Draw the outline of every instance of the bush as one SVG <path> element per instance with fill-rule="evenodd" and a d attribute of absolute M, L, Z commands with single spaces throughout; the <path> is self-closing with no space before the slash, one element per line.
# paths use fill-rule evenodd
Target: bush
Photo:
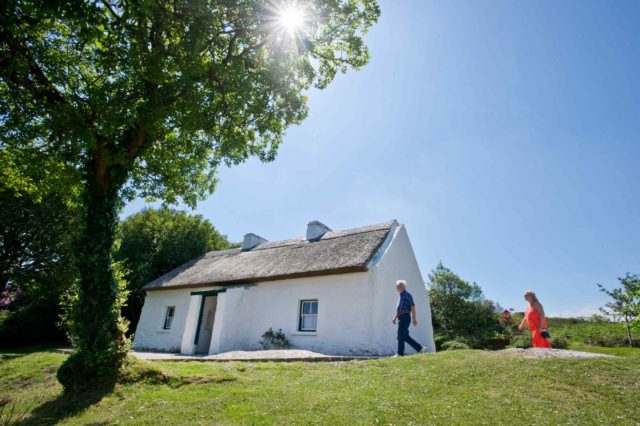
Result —
<path fill-rule="evenodd" d="M 510 341 L 510 337 L 500 336 L 489 337 L 485 342 L 485 345 L 487 349 L 496 350 L 501 350 L 505 348 Z"/>
<path fill-rule="evenodd" d="M 442 350 L 442 347 L 445 342 L 449 341 L 450 340 L 446 336 L 439 334 L 435 334 L 434 336 L 434 340 L 436 348 L 437 352 L 438 351 Z"/>
<path fill-rule="evenodd" d="M 524 332 L 517 335 L 511 340 L 511 345 L 518 348 L 528 348 L 532 347 L 532 341 L 530 333 L 528 333 Z"/>
<path fill-rule="evenodd" d="M 500 319 L 496 312 L 498 305 L 486 300 L 479 285 L 465 281 L 440 262 L 429 274 L 429 284 L 428 293 L 430 299 L 434 330 L 439 335 L 444 336 L 444 341 L 463 340 L 472 348 L 485 348 L 489 346 L 488 340 L 503 332 Z"/>
<path fill-rule="evenodd" d="M 262 335 L 262 339 L 260 342 L 261 347 L 266 350 L 275 349 L 288 349 L 292 346 L 281 329 L 275 332 L 270 327 L 269 330 Z"/>
<path fill-rule="evenodd" d="M 67 341 L 64 331 L 58 326 L 60 311 L 57 306 L 43 303 L 31 303 L 12 310 L 3 310 L 0 316 L 0 347 L 13 347 L 47 343 L 56 343 L 65 344 Z"/>
<path fill-rule="evenodd" d="M 461 350 L 470 349 L 469 345 L 463 342 L 456 340 L 450 340 L 452 341 L 447 341 L 442 344 L 442 349 L 443 351 L 456 350 Z"/>
<path fill-rule="evenodd" d="M 561 336 L 552 336 L 549 340 L 550 343 L 553 348 L 560 349 L 567 349 L 569 346 L 569 341 Z"/>
<path fill-rule="evenodd" d="M 600 336 L 591 336 L 590 338 L 586 339 L 584 343 L 591 345 L 606 347 L 629 347 L 629 342 L 626 336 L 612 335 L 602 335 Z M 632 339 L 633 344 L 631 345 L 634 347 L 640 347 L 640 339 Z"/>

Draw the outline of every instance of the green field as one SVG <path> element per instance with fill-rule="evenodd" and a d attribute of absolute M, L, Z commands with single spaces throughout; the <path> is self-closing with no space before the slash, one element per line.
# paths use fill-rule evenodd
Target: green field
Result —
<path fill-rule="evenodd" d="M 79 398 L 64 397 L 54 373 L 66 355 L 41 351 L 4 352 L 0 361 L 0 398 L 6 404 L 0 424 L 10 416 L 20 424 L 197 424 L 529 424 L 609 424 L 636 425 L 640 423 L 640 364 L 635 357 L 576 360 L 531 360 L 484 351 L 456 351 L 380 360 L 337 363 L 156 363 L 170 378 L 164 383 L 142 382 L 118 385 L 111 391 L 86 394 Z"/>
<path fill-rule="evenodd" d="M 625 329 L 622 323 L 608 322 L 594 322 L 580 319 L 570 318 L 548 318 L 548 329 L 553 336 L 563 337 L 573 344 L 580 344 L 584 345 L 613 347 L 620 346 L 628 346 L 628 342 Z M 640 346 L 640 330 L 633 330 L 633 336 Z"/>

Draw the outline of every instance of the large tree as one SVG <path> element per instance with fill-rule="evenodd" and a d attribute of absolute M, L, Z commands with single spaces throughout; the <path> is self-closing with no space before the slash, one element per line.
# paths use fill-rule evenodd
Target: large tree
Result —
<path fill-rule="evenodd" d="M 230 244 L 226 237 L 218 232 L 212 224 L 200 215 L 192 215 L 164 207 L 159 209 L 145 209 L 126 218 L 118 226 L 118 241 L 114 257 L 116 261 L 122 262 L 129 293 L 126 304 L 123 309 L 124 317 L 129 321 L 130 331 L 134 330 L 138 322 L 145 295 L 141 288 L 151 281 L 192 259 L 212 250 L 224 250 L 236 245 Z"/>
<path fill-rule="evenodd" d="M 474 282 L 470 283 L 462 279 L 451 270 L 440 262 L 428 275 L 428 292 L 430 300 L 435 334 L 438 342 L 453 340 L 462 340 L 476 347 L 483 347 L 489 337 L 500 328 L 493 304 L 485 298 L 479 285 Z"/>
<path fill-rule="evenodd" d="M 33 0 L 7 0 L 0 2 L 0 144 L 17 149 L 30 148 L 39 150 L 42 156 L 51 156 L 78 170 L 83 188 L 83 222 L 78 243 L 79 295 L 74 314 L 76 349 L 57 374 L 67 389 L 89 383 L 93 379 L 113 376 L 126 356 L 127 344 L 117 305 L 118 289 L 112 269 L 111 254 L 119 207 L 133 195 L 194 204 L 215 188 L 217 166 L 236 164 L 254 155 L 265 161 L 273 159 L 287 127 L 304 119 L 307 113 L 305 91 L 313 86 L 324 88 L 339 71 L 361 67 L 369 60 L 362 36 L 380 14 L 375 0 Z"/>

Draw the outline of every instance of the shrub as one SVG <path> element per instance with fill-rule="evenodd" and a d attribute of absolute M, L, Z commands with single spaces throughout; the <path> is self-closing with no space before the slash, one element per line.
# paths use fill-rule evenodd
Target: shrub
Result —
<path fill-rule="evenodd" d="M 442 350 L 446 351 L 453 350 L 459 350 L 470 349 L 469 345 L 463 342 L 456 340 L 450 340 L 452 341 L 447 341 L 442 344 Z"/>
<path fill-rule="evenodd" d="M 629 346 L 629 342 L 627 337 L 616 335 L 602 335 L 598 336 L 592 336 L 585 340 L 586 344 L 605 347 L 620 347 Z M 632 347 L 640 347 L 640 339 L 632 339 Z"/>
<path fill-rule="evenodd" d="M 428 293 L 430 299 L 434 330 L 438 334 L 444 337 L 446 341 L 463 339 L 470 346 L 474 348 L 484 348 L 488 346 L 487 340 L 503 330 L 496 310 L 503 311 L 498 305 L 486 300 L 479 285 L 465 281 L 452 271 L 445 267 L 441 262 L 429 273 L 429 286 Z"/>
<path fill-rule="evenodd" d="M 292 346 L 281 329 L 274 332 L 272 328 L 270 328 L 262 335 L 262 339 L 260 342 L 261 347 L 266 350 L 273 349 L 288 349 Z"/>
<path fill-rule="evenodd" d="M 442 350 L 442 347 L 445 342 L 449 341 L 450 340 L 446 336 L 439 334 L 435 334 L 434 336 L 434 340 L 436 348 L 437 352 L 438 351 Z"/>
<path fill-rule="evenodd" d="M 563 337 L 561 336 L 552 336 L 549 340 L 550 343 L 553 348 L 560 349 L 567 349 L 569 346 L 569 341 Z"/>
<path fill-rule="evenodd" d="M 0 347 L 8 347 L 25 346 L 46 343 L 58 343 L 62 344 L 66 343 L 66 337 L 64 332 L 57 326 L 60 312 L 59 308 L 53 304 L 37 303 L 32 303 L 19 307 L 14 310 L 2 310 L 0 316 Z"/>
<path fill-rule="evenodd" d="M 512 345 L 518 348 L 528 348 L 532 347 L 532 342 L 530 333 L 528 333 L 524 332 L 517 335 L 511 340 L 511 345 Z"/>
<path fill-rule="evenodd" d="M 497 335 L 486 339 L 485 344 L 486 348 L 493 350 L 500 350 L 505 348 L 509 342 L 510 342 L 511 338 L 506 336 Z"/>

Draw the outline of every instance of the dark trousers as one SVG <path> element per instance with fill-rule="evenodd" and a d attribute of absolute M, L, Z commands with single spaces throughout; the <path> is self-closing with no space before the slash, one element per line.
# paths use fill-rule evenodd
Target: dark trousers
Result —
<path fill-rule="evenodd" d="M 411 323 L 411 318 L 410 314 L 403 314 L 398 317 L 398 332 L 397 330 L 398 349 L 397 354 L 401 356 L 405 355 L 405 342 L 409 344 L 416 352 L 420 352 L 423 346 L 410 337 L 409 332 L 409 327 Z"/>

